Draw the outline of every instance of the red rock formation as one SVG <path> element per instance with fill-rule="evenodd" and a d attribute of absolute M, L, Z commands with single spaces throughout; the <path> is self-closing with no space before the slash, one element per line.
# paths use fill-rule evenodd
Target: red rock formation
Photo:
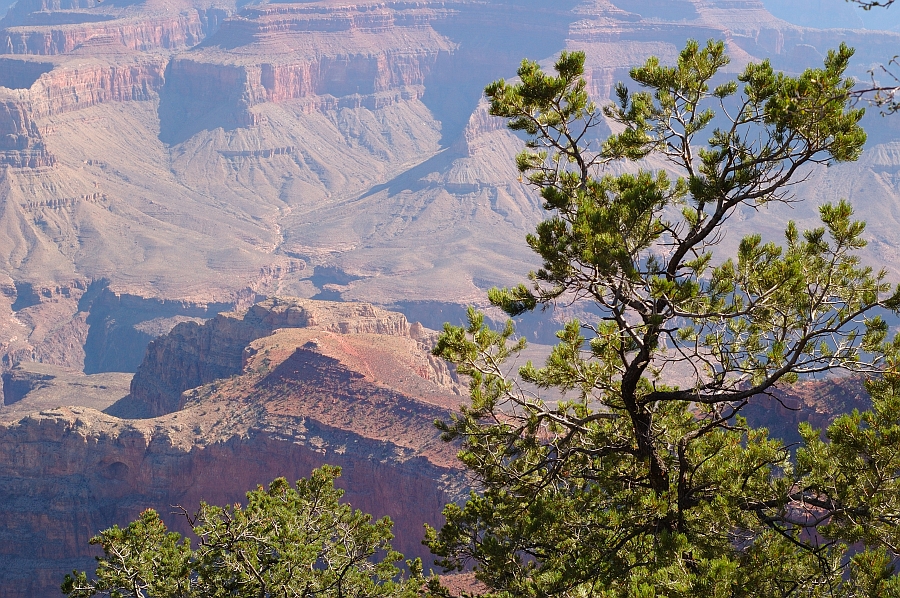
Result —
<path fill-rule="evenodd" d="M 374 333 L 410 339 L 410 327 L 402 314 L 382 310 L 366 304 L 335 304 L 317 301 L 274 298 L 254 306 L 242 313 L 221 314 L 202 325 L 191 322 L 180 323 L 167 335 L 150 343 L 145 357 L 132 382 L 131 401 L 146 407 L 148 416 L 158 416 L 178 410 L 183 406 L 182 393 L 186 390 L 239 373 L 245 365 L 248 347 L 252 341 L 269 335 L 278 328 L 312 328 L 344 334 Z M 432 376 L 442 384 L 450 383 L 449 374 L 439 362 L 433 361 L 427 366 L 435 371 Z"/>
<path fill-rule="evenodd" d="M 220 504 L 239 501 L 246 490 L 280 475 L 298 479 L 325 462 L 343 467 L 345 498 L 357 508 L 394 519 L 395 546 L 409 556 L 426 556 L 420 544 L 422 522 L 439 524 L 442 505 L 461 496 L 464 484 L 453 454 L 456 449 L 441 442 L 431 421 L 445 418 L 460 400 L 452 376 L 423 349 L 434 335 L 398 315 L 364 305 L 281 299 L 261 303 L 241 315 L 223 315 L 202 326 L 191 326 L 193 337 L 174 333 L 154 345 L 160 354 L 146 363 L 175 370 L 184 380 L 202 370 L 208 377 L 217 368 L 229 377 L 187 391 L 182 410 L 152 419 L 123 420 L 85 408 L 60 408 L 32 415 L 14 423 L 0 424 L 0 596 L 39 598 L 53 595 L 64 571 L 91 568 L 94 550 L 86 541 L 100 529 L 129 521 L 147 506 L 159 509 L 177 531 L 187 532 L 184 521 L 172 513 L 172 504 L 194 509 L 201 499 Z M 860 403 L 846 380 L 794 385 L 778 410 L 766 399 L 747 411 L 760 423 L 806 419 L 822 426 L 832 414 Z M 265 330 L 268 335 L 247 341 Z"/>
<path fill-rule="evenodd" d="M 173 60 L 167 76 L 166 91 L 179 97 L 188 112 L 205 113 L 213 106 L 227 106 L 232 125 L 247 126 L 257 123 L 249 108 L 260 103 L 315 98 L 312 109 L 328 109 L 347 104 L 334 98 L 351 98 L 350 103 L 375 108 L 399 101 L 420 98 L 426 77 L 434 66 L 440 53 L 450 51 L 452 46 L 427 25 L 439 14 L 430 9 L 400 3 L 391 7 L 332 7 L 297 5 L 275 5 L 250 9 L 223 22 L 218 32 L 203 45 L 209 47 Z M 336 44 L 335 33 L 350 39 Z M 211 88 L 220 92 L 210 95 Z"/>
<path fill-rule="evenodd" d="M 36 168 L 44 166 L 51 166 L 55 161 L 52 155 L 45 148 L 27 105 L 13 100 L 0 101 L 0 163 L 16 168 Z"/>
<path fill-rule="evenodd" d="M 238 40 L 259 39 L 269 35 L 295 32 L 321 34 L 374 34 L 381 35 L 395 33 L 398 28 L 428 30 L 433 22 L 447 17 L 452 10 L 448 5 L 462 5 L 466 2 L 407 2 L 402 0 L 376 3 L 366 2 L 339 5 L 331 3 L 292 3 L 273 4 L 248 8 L 237 17 L 223 24 L 215 40 Z"/>
<path fill-rule="evenodd" d="M 426 556 L 420 543 L 423 521 L 438 525 L 443 504 L 460 496 L 462 482 L 452 448 L 441 441 L 432 420 L 446 417 L 458 400 L 445 368 L 429 361 L 416 339 L 404 335 L 409 329 L 403 317 L 360 305 L 280 301 L 256 307 L 243 318 L 221 318 L 208 330 L 219 329 L 217 340 L 244 321 L 266 327 L 302 325 L 306 328 L 281 328 L 270 336 L 256 340 L 241 352 L 245 366 L 241 374 L 190 391 L 185 409 L 159 418 L 126 421 L 85 408 L 62 408 L 35 414 L 13 424 L 0 424 L 0 596 L 37 598 L 54 595 L 63 573 L 74 568 L 91 568 L 94 550 L 86 541 L 98 530 L 133 519 L 143 508 L 156 507 L 179 531 L 186 531 L 183 519 L 168 515 L 176 503 L 193 510 L 201 499 L 220 504 L 239 501 L 247 490 L 279 476 L 298 479 L 325 462 L 344 468 L 339 485 L 348 490 L 344 498 L 355 507 L 394 519 L 395 547 L 409 556 Z M 233 352 L 208 348 L 220 359 L 234 359 Z M 428 335 L 417 326 L 412 332 L 421 338 Z"/>
<path fill-rule="evenodd" d="M 86 108 L 106 102 L 137 101 L 154 99 L 165 81 L 166 60 L 161 57 L 147 57 L 114 64 L 94 61 L 58 68 L 39 77 L 29 90 L 30 112 L 36 118 Z"/>
<path fill-rule="evenodd" d="M 437 52 L 414 55 L 404 55 L 396 52 L 383 55 L 371 55 L 361 54 L 327 57 L 323 57 L 319 60 L 292 64 L 281 64 L 263 63 L 257 67 L 248 68 L 248 82 L 255 104 L 265 101 L 276 102 L 319 95 L 329 95 L 337 97 L 352 95 L 370 95 L 394 89 L 423 85 L 425 77 L 435 62 Z"/>
<path fill-rule="evenodd" d="M 90 60 L 49 69 L 46 63 L 12 59 L 0 60 L 0 85 L 12 88 L 27 84 L 29 88 L 17 92 L 14 98 L 0 99 L 0 163 L 17 168 L 36 168 L 54 165 L 55 159 L 46 148 L 34 119 L 87 108 L 104 102 L 146 100 L 154 98 L 164 82 L 166 59 L 159 57 L 138 58 L 117 63 Z"/>
<path fill-rule="evenodd" d="M 815 428 L 823 430 L 840 414 L 848 413 L 855 409 L 864 410 L 870 408 L 871 404 L 870 398 L 864 387 L 864 378 L 857 376 L 852 376 L 818 381 L 805 381 L 781 387 L 771 397 L 762 395 L 752 398 L 748 406 L 741 413 L 747 417 L 750 424 L 756 427 L 766 427 L 772 437 L 779 438 L 789 443 L 800 442 L 798 427 L 801 422 L 809 423 Z"/>
<path fill-rule="evenodd" d="M 348 490 L 345 499 L 356 507 L 395 520 L 396 547 L 411 556 L 421 554 L 422 522 L 439 523 L 439 511 L 458 489 L 443 482 L 455 472 L 384 442 L 325 426 L 311 420 L 296 419 L 276 427 L 265 422 L 219 441 L 200 437 L 195 431 L 205 427 L 197 421 L 171 422 L 170 427 L 123 422 L 87 409 L 72 408 L 46 412 L 0 428 L 0 551 L 0 595 L 11 598 L 38 598 L 56 595 L 62 574 L 74 568 L 91 569 L 95 550 L 86 540 L 109 525 L 127 523 L 146 507 L 154 507 L 167 516 L 175 503 L 194 510 L 201 500 L 223 504 L 239 501 L 247 490 L 281 476 L 296 480 L 325 462 L 343 467 L 344 475 L 340 485 Z M 184 522 L 170 515 L 166 518 L 175 529 L 186 532 Z"/>

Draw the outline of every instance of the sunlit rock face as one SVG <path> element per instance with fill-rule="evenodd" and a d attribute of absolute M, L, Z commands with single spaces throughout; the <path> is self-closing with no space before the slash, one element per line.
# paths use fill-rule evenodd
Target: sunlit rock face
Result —
<path fill-rule="evenodd" d="M 174 529 L 187 532 L 184 519 L 170 515 L 174 504 L 193 511 L 202 500 L 223 505 L 240 501 L 246 491 L 282 475 L 293 481 L 325 463 L 342 466 L 343 476 L 339 483 L 352 506 L 394 520 L 395 546 L 409 556 L 427 556 L 421 544 L 423 523 L 439 524 L 442 507 L 465 490 L 453 446 L 442 442 L 432 421 L 445 418 L 459 405 L 462 389 L 451 372 L 428 352 L 436 334 L 395 314 L 367 305 L 280 298 L 267 301 L 241 312 L 219 316 L 205 324 L 183 323 L 154 343 L 131 386 L 131 393 L 101 412 L 87 407 L 50 408 L 17 420 L 0 423 L 0 595 L 30 597 L 56 595 L 63 572 L 92 567 L 94 550 L 87 540 L 100 529 L 130 521 L 148 506 L 158 509 Z M 6 399 L 12 406 L 29 401 L 32 393 L 61 374 L 34 369 L 6 374 Z M 168 404 L 153 375 L 165 376 L 166 389 L 177 395 L 174 404 Z M 72 388 L 88 381 L 73 379 Z"/>
<path fill-rule="evenodd" d="M 652 54 L 671 62 L 687 39 L 724 39 L 732 57 L 731 74 L 749 61 L 770 58 L 777 67 L 796 71 L 819 62 L 842 39 L 858 47 L 854 75 L 891 56 L 899 35 L 890 32 L 813 30 L 771 16 L 761 1 L 733 0 L 513 2 L 509 1 L 327 2 L 234 4 L 229 1 L 151 0 L 144 3 L 22 0 L 0 22 L 0 275 L 6 287 L 77 288 L 70 296 L 51 294 L 25 306 L 14 292 L 0 296 L 0 354 L 10 367 L 33 356 L 63 365 L 134 370 L 141 354 L 118 362 L 88 355 L 111 350 L 95 344 L 78 350 L 85 328 L 97 327 L 90 339 L 113 338 L 100 328 L 132 329 L 144 320 L 121 324 L 95 314 L 94 294 L 76 298 L 89 287 L 167 307 L 143 312 L 146 319 L 207 316 L 277 293 L 320 298 L 370 301 L 416 314 L 438 328 L 443 318 L 458 319 L 465 304 L 483 304 L 486 287 L 518 282 L 535 264 L 522 239 L 541 217 L 540 201 L 519 182 L 512 158 L 522 143 L 480 104 L 482 86 L 493 79 L 513 76 L 522 57 L 547 61 L 564 48 L 586 51 L 591 92 L 602 102 L 633 66 Z M 837 169 L 825 180 L 797 191 L 817 195 L 848 194 L 872 220 L 872 236 L 886 242 L 870 252 L 878 260 L 895 250 L 886 232 L 893 224 L 894 188 L 882 174 L 858 165 Z M 535 340 L 552 341 L 554 324 L 524 322 L 522 330 Z M 872 131 L 875 142 L 890 142 L 896 128 L 889 118 Z M 771 217 L 747 214 L 743 226 L 770 227 Z M 884 198 L 885 184 L 891 189 L 877 208 L 865 202 L 874 186 Z M 802 207 L 792 217 L 810 222 L 816 211 Z M 128 331 L 128 343 L 146 345 L 150 338 Z M 66 357 L 54 348 L 61 344 L 75 348 Z"/>

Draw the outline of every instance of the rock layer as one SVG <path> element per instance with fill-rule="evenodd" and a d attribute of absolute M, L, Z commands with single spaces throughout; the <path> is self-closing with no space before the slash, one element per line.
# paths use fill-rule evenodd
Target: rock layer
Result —
<path fill-rule="evenodd" d="M 292 299 L 273 298 L 239 313 L 221 314 L 201 325 L 194 322 L 185 322 L 174 327 L 170 333 L 150 343 L 146 355 L 133 380 L 130 400 L 146 407 L 148 416 L 154 417 L 178 410 L 183 406 L 182 393 L 186 390 L 240 373 L 245 365 L 249 342 L 268 335 L 280 328 L 312 328 L 343 334 L 378 334 L 410 339 L 410 326 L 402 314 L 381 310 L 367 304 L 340 304 Z M 450 376 L 439 362 L 431 359 L 428 366 L 435 369 L 433 377 L 447 384 Z"/>
<path fill-rule="evenodd" d="M 686 39 L 724 38 L 733 59 L 732 73 L 751 60 L 769 57 L 777 67 L 797 69 L 819 63 L 827 49 L 845 38 L 859 47 L 854 74 L 864 78 L 866 66 L 891 55 L 900 36 L 891 33 L 821 31 L 794 26 L 771 16 L 760 2 L 731 0 L 529 2 L 454 0 L 268 3 L 239 6 L 228 0 L 150 0 L 140 3 L 22 0 L 0 23 L 0 148 L 0 271 L 13 281 L 47 287 L 107 279 L 114 292 L 157 299 L 215 302 L 238 306 L 275 293 L 374 301 L 383 305 L 438 305 L 449 314 L 484 300 L 484 288 L 515 283 L 534 265 L 521 240 L 541 216 L 540 201 L 517 181 L 513 158 L 521 143 L 479 104 L 484 83 L 513 75 L 522 57 L 544 59 L 568 48 L 587 52 L 589 86 L 601 104 L 631 67 L 653 53 L 670 62 Z M 852 176 L 850 191 L 882 185 L 881 175 L 864 170 Z M 314 273 L 323 266 L 348 274 L 344 283 L 321 283 Z M 73 310 L 70 345 L 84 337 L 78 309 Z M 0 330 L 20 331 L 4 308 Z M 881 122 L 876 134 L 889 137 L 892 124 Z M 892 250 L 887 224 L 879 234 Z M 50 350 L 31 346 L 37 356 Z"/>
<path fill-rule="evenodd" d="M 0 423 L 0 596 L 35 598 L 54 595 L 64 571 L 91 567 L 94 550 L 86 541 L 101 528 L 126 523 L 147 507 L 158 508 L 176 530 L 186 531 L 185 521 L 170 514 L 175 504 L 194 510 L 201 500 L 222 504 L 240 501 L 245 491 L 276 477 L 300 478 L 324 462 L 342 466 L 345 497 L 354 507 L 394 519 L 395 546 L 409 556 L 423 556 L 421 523 L 439 524 L 443 505 L 464 491 L 453 448 L 442 442 L 432 422 L 457 406 L 459 390 L 447 369 L 431 361 L 422 342 L 433 338 L 432 334 L 402 317 L 367 306 L 280 299 L 263 303 L 238 316 L 222 316 L 206 325 L 197 336 L 213 342 L 204 365 L 207 374 L 219 364 L 244 363 L 238 374 L 188 391 L 184 408 L 161 417 L 128 421 L 87 408 L 76 407 L 47 410 L 13 423 Z M 174 340 L 168 344 L 173 364 L 185 357 L 184 347 Z M 267 335 L 253 341 L 247 330 L 268 330 Z"/>

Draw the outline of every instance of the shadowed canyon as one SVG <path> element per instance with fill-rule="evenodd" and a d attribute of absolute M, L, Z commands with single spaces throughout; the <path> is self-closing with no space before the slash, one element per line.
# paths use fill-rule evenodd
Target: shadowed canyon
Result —
<path fill-rule="evenodd" d="M 687 39 L 724 39 L 734 75 L 750 61 L 769 58 L 775 67 L 792 73 L 817 64 L 843 40 L 857 48 L 850 74 L 867 81 L 868 71 L 898 53 L 900 33 L 848 21 L 854 29 L 834 29 L 836 22 L 788 23 L 757 0 L 422 0 L 269 2 L 209 0 L 18 0 L 0 22 L 0 365 L 4 403 L 0 410 L 0 597 L 28 598 L 55 595 L 63 572 L 90 567 L 95 550 L 86 541 L 101 528 L 133 519 L 143 508 L 239 500 L 247 489 L 281 475 L 296 479 L 324 461 L 343 466 L 346 497 L 356 507 L 395 519 L 398 550 L 423 557 L 421 523 L 438 523 L 441 506 L 466 492 L 453 447 L 442 444 L 432 422 L 457 408 L 466 392 L 449 369 L 427 353 L 443 321 L 460 321 L 468 304 L 484 306 L 486 288 L 519 282 L 536 263 L 523 240 L 541 217 L 540 200 L 519 181 L 514 158 L 522 142 L 489 114 L 480 92 L 492 79 L 513 77 L 523 56 L 547 63 L 563 49 L 586 51 L 590 93 L 605 102 L 630 68 L 653 54 L 670 63 Z M 900 278 L 900 120 L 872 112 L 864 120 L 870 139 L 859 162 L 811 171 L 792 191 L 805 202 L 740 212 L 728 226 L 778 239 L 787 218 L 812 227 L 822 202 L 848 197 L 868 226 L 864 260 Z M 753 417 L 786 431 L 802 417 L 821 425 L 840 407 L 863 402 L 854 381 L 801 387 L 775 412 L 762 409 Z M 538 344 L 552 342 L 558 325 L 575 307 L 519 319 L 519 331 Z M 734 250 L 739 234 L 722 242 L 723 252 Z"/>

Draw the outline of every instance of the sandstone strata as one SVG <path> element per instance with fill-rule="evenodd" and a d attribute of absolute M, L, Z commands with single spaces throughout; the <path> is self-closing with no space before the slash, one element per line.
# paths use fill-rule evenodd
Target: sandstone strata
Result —
<path fill-rule="evenodd" d="M 240 500 L 246 490 L 280 476 L 299 478 L 323 462 L 342 466 L 345 498 L 356 507 L 380 515 L 390 515 L 395 522 L 396 547 L 410 556 L 422 555 L 422 522 L 438 523 L 443 504 L 460 496 L 463 488 L 452 448 L 441 441 L 432 421 L 446 416 L 459 403 L 458 388 L 446 368 L 430 359 L 425 342 L 433 340 L 431 333 L 397 315 L 362 305 L 279 299 L 260 304 L 240 315 L 222 316 L 200 328 L 194 339 L 204 338 L 217 345 L 184 344 L 177 332 L 169 336 L 170 366 L 184 361 L 183 374 L 198 366 L 210 375 L 214 368 L 243 363 L 237 374 L 190 390 L 182 409 L 154 419 L 125 420 L 84 407 L 62 407 L 43 411 L 12 423 L 0 423 L 0 596 L 33 598 L 53 595 L 65 570 L 91 567 L 94 549 L 86 543 L 92 534 L 115 523 L 123 524 L 151 505 L 167 515 L 175 503 L 193 510 L 201 499 L 222 504 Z M 185 530 L 184 521 L 166 515 L 175 529 Z M 196 353 L 199 346 L 212 351 Z"/>
<path fill-rule="evenodd" d="M 0 23 L 0 273 L 15 283 L 49 287 L 108 280 L 111 292 L 151 299 L 225 304 L 227 310 L 275 293 L 373 301 L 418 313 L 459 314 L 465 305 L 484 302 L 484 288 L 517 282 L 535 264 L 521 241 L 541 216 L 540 201 L 518 181 L 513 159 L 521 143 L 478 103 L 485 82 L 513 75 L 522 57 L 545 59 L 566 48 L 586 51 L 590 89 L 601 103 L 632 66 L 653 53 L 670 62 L 688 37 L 725 39 L 736 72 L 748 61 L 769 57 L 777 67 L 796 69 L 820 63 L 827 49 L 846 39 L 859 47 L 853 73 L 865 79 L 867 66 L 892 55 L 898 34 L 854 31 L 824 31 L 794 26 L 771 16 L 760 2 L 727 0 L 535 2 L 453 0 L 269 3 L 239 6 L 230 0 L 151 0 L 137 4 L 80 0 L 22 0 Z M 69 366 L 91 350 L 74 350 L 72 359 L 36 340 L 41 336 L 0 299 L 0 343 L 8 343 L 10 364 L 33 354 Z M 896 193 L 885 173 L 861 167 L 852 173 L 842 170 L 807 188 L 811 193 L 854 198 Z M 893 213 L 871 204 L 864 211 L 880 244 L 868 254 L 891 265 Z M 69 302 L 69 324 L 46 342 L 76 346 L 85 338 L 85 312 Z M 523 322 L 522 329 L 533 339 L 552 340 L 552 324 Z M 765 229 L 780 219 L 746 214 L 746 225 Z M 323 267 L 343 273 L 340 283 L 315 275 Z M 893 135 L 890 122 L 881 121 L 874 133 L 883 138 Z M 813 209 L 790 215 L 803 222 L 816 218 Z M 63 320 L 61 302 L 51 316 Z M 440 326 L 437 314 L 427 324 Z"/>
<path fill-rule="evenodd" d="M 193 321 L 177 325 L 169 334 L 150 343 L 147 353 L 132 382 L 131 399 L 137 404 L 146 406 L 148 416 L 159 416 L 182 408 L 182 393 L 186 390 L 240 373 L 246 364 L 251 341 L 267 336 L 279 328 L 314 328 L 340 334 L 377 334 L 410 339 L 410 328 L 403 314 L 381 310 L 366 304 L 335 304 L 313 301 L 274 298 L 252 307 L 245 312 L 221 314 L 201 325 Z M 427 361 L 441 383 L 447 383 L 450 377 L 439 362 L 428 356 Z"/>

